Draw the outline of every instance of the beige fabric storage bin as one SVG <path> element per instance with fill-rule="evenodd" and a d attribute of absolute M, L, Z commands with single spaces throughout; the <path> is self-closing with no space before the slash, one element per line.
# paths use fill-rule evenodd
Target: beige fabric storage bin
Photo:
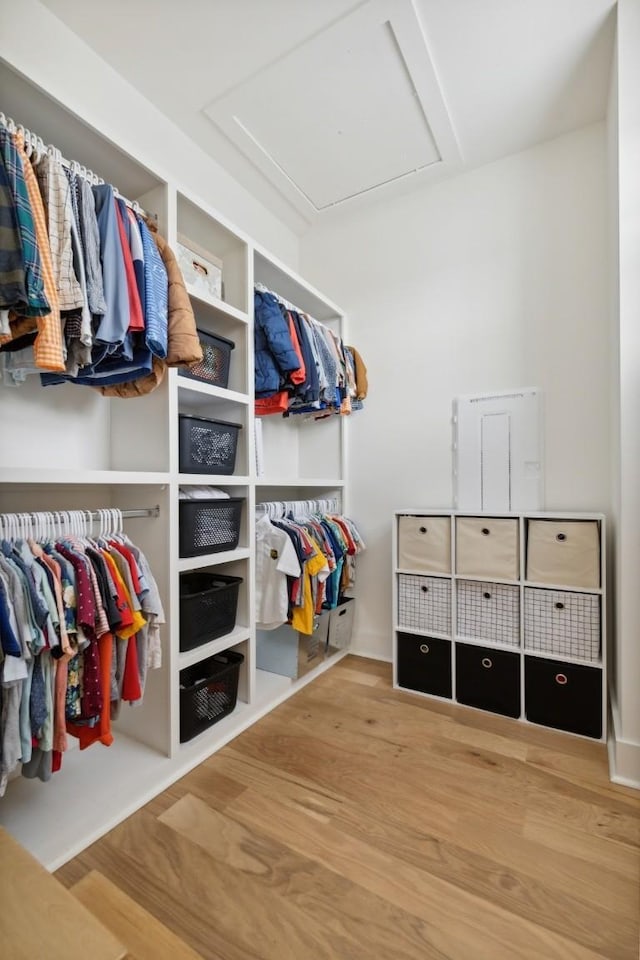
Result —
<path fill-rule="evenodd" d="M 416 570 L 434 573 L 451 573 L 451 518 L 447 516 L 400 516 L 398 520 L 398 567 L 402 569 Z"/>
<path fill-rule="evenodd" d="M 546 583 L 561 586 L 572 586 L 596 589 L 600 587 L 600 547 L 599 526 L 597 521 L 529 520 L 527 524 L 527 560 L 526 579 L 535 583 Z"/>
<path fill-rule="evenodd" d="M 515 580 L 519 579 L 519 528 L 517 519 L 484 517 L 456 517 L 456 571 L 458 575 Z"/>

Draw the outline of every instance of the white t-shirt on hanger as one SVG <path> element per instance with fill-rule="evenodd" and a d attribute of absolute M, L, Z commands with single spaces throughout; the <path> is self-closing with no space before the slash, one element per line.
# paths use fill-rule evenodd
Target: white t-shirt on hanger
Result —
<path fill-rule="evenodd" d="M 256 522 L 256 606 L 257 626 L 262 629 L 274 629 L 287 621 L 288 603 L 287 576 L 297 577 L 301 576 L 301 566 L 294 547 L 287 533 L 272 524 L 268 516 L 263 516 Z"/>

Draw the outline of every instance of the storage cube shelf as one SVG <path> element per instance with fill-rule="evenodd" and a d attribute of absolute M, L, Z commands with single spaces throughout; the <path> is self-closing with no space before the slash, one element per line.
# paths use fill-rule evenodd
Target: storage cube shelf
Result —
<path fill-rule="evenodd" d="M 483 515 L 420 508 L 395 511 L 393 529 L 393 643 L 394 687 L 439 698 L 598 740 L 606 738 L 606 630 L 605 517 L 600 514 L 516 513 Z"/>

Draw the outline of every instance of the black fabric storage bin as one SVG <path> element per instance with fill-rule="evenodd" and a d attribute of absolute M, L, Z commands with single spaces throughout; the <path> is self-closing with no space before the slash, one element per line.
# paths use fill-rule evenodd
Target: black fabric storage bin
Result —
<path fill-rule="evenodd" d="M 180 575 L 180 623 L 179 646 L 180 651 L 187 651 L 225 635 L 235 628 L 239 587 L 242 582 L 242 578 L 204 572 L 191 572 Z"/>
<path fill-rule="evenodd" d="M 187 368 L 181 368 L 178 374 L 188 378 L 218 386 L 226 389 L 228 385 L 231 352 L 235 347 L 235 343 L 227 338 L 198 329 L 197 332 L 203 352 L 203 360 L 194 364 Z"/>
<path fill-rule="evenodd" d="M 220 499 L 199 499 L 179 501 L 179 552 L 181 557 L 188 557 L 217 552 L 234 550 L 238 545 L 243 502 L 242 498 L 222 498 Z"/>
<path fill-rule="evenodd" d="M 181 473 L 194 473 L 228 475 L 234 473 L 238 438 L 242 425 L 228 422 L 181 414 L 179 418 L 179 468 Z"/>
<path fill-rule="evenodd" d="M 215 655 L 180 672 L 180 742 L 188 741 L 232 712 L 236 705 L 240 665 L 244 659 L 243 655 L 234 651 L 226 651 Z"/>
<path fill-rule="evenodd" d="M 496 649 L 458 643 L 456 647 L 456 698 L 458 702 L 496 713 L 516 718 L 520 717 L 521 710 L 520 655 Z"/>
<path fill-rule="evenodd" d="M 602 737 L 602 673 L 600 669 L 584 665 L 566 663 L 561 661 L 532 657 L 525 657 L 525 709 L 527 721 L 598 739 Z"/>
<path fill-rule="evenodd" d="M 400 687 L 450 699 L 452 695 L 452 677 L 451 644 L 448 640 L 413 635 L 409 633 L 397 633 L 397 682 Z"/>

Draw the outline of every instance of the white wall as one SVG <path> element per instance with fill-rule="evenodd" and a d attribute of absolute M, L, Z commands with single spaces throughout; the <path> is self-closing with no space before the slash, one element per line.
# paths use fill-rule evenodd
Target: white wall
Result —
<path fill-rule="evenodd" d="M 614 564 L 616 576 L 614 688 L 612 706 L 614 725 L 611 756 L 615 779 L 640 786 L 640 536 L 640 181 L 638 173 L 638 158 L 640 154 L 640 57 L 640 0 L 618 0 L 617 65 L 614 60 L 608 116 L 609 138 L 609 183 L 613 201 L 611 213 L 611 256 L 613 269 L 612 318 L 615 326 L 619 316 L 619 329 L 613 338 L 616 384 L 613 413 L 612 436 L 618 439 L 619 458 L 614 459 L 614 520 L 616 531 Z"/>
<path fill-rule="evenodd" d="M 177 127 L 37 0 L 20 0 L 20 2 L 0 2 L 0 57 L 113 142 L 164 177 L 178 182 L 208 203 L 237 227 L 295 269 L 298 259 L 298 237 L 270 212 L 218 164 L 199 148 Z M 104 4 L 104 16 L 109 17 L 109 4 Z M 142 35 L 139 40 L 143 45 L 146 39 Z M 162 62 L 156 68 L 162 70 Z"/>
<path fill-rule="evenodd" d="M 381 656 L 391 656 L 391 513 L 394 508 L 452 506 L 450 405 L 455 394 L 538 385 L 545 392 L 547 509 L 608 510 L 610 502 L 609 429 L 610 366 L 608 338 L 605 125 L 597 124 L 408 196 L 384 203 L 307 235 L 301 245 L 301 272 L 347 310 L 349 338 L 362 353 L 369 369 L 370 394 L 365 410 L 349 423 L 350 502 L 355 519 L 362 525 L 368 548 L 358 569 L 359 612 L 356 631 L 358 649 Z"/>

